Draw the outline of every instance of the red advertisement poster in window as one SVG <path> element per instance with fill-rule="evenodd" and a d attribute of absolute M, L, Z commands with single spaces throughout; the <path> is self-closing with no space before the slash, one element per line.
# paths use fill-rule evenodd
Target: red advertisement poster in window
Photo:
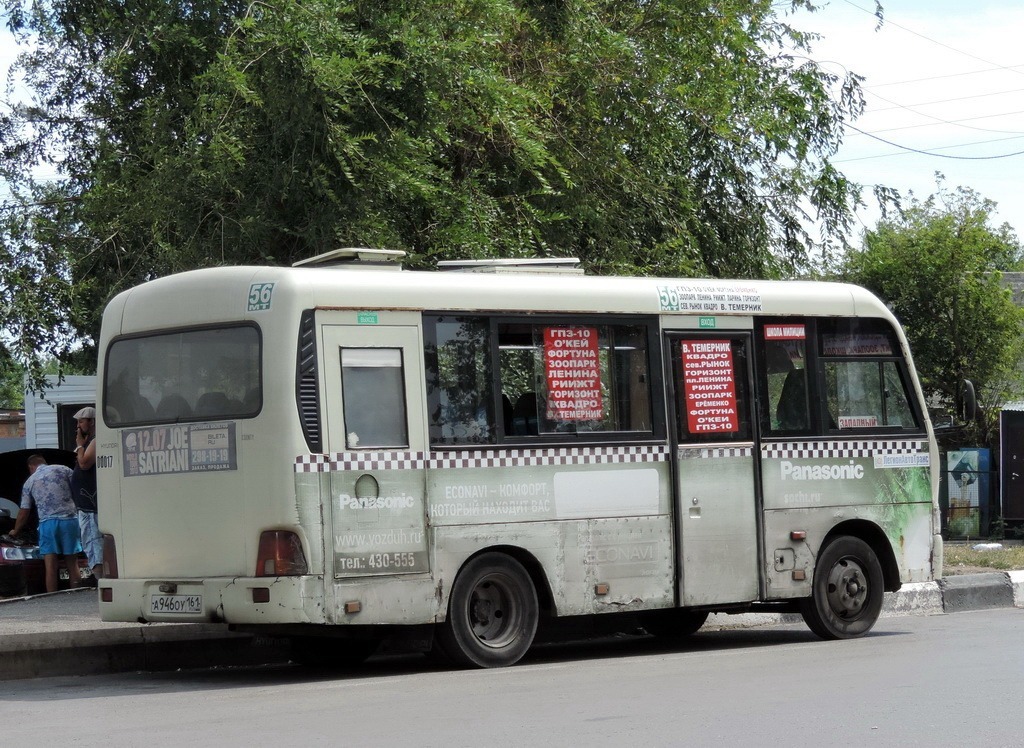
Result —
<path fill-rule="evenodd" d="M 544 351 L 547 388 L 547 402 L 546 417 L 551 420 L 574 421 L 601 420 L 603 411 L 601 391 L 598 334 L 597 328 L 589 327 L 545 327 Z"/>
<path fill-rule="evenodd" d="M 689 434 L 733 433 L 740 430 L 736 404 L 736 388 L 731 343 L 727 340 L 693 340 L 681 342 L 686 417 Z"/>

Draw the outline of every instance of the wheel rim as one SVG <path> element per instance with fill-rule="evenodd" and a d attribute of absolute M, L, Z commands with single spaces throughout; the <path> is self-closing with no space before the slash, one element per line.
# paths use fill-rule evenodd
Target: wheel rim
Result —
<path fill-rule="evenodd" d="M 493 648 L 501 648 L 507 646 L 517 638 L 522 627 L 524 612 L 524 606 L 521 600 L 518 586 L 508 577 L 502 574 L 492 573 L 481 578 L 472 591 L 469 602 L 468 613 L 473 635 L 482 645 Z"/>
<path fill-rule="evenodd" d="M 845 620 L 852 620 L 859 616 L 868 600 L 869 596 L 869 587 L 867 575 L 859 562 L 855 559 L 847 557 L 839 560 L 830 571 L 827 582 L 827 598 L 829 606 L 838 617 Z"/>

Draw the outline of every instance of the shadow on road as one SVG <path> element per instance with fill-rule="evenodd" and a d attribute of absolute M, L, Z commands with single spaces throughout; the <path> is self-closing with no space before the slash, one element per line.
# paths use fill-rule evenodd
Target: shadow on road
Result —
<path fill-rule="evenodd" d="M 399 676 L 446 677 L 468 677 L 489 671 L 460 670 L 423 653 L 376 655 L 363 664 L 333 670 L 290 664 L 164 672 L 142 672 L 86 677 L 58 677 L 0 683 L 0 700 L 27 702 L 95 697 L 97 688 L 116 694 L 154 694 L 288 685 L 351 680 L 375 680 Z M 552 641 L 536 645 L 516 667 L 549 666 L 638 657 L 683 657 L 737 649 L 803 645 L 844 646 L 844 642 L 823 642 L 800 625 L 765 628 L 707 630 L 677 642 L 642 634 L 620 634 L 583 639 Z M 875 629 L 866 639 L 905 635 L 906 631 L 888 631 Z"/>

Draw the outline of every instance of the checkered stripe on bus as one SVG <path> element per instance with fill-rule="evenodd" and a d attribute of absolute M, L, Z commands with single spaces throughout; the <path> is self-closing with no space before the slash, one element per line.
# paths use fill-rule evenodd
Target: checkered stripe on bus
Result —
<path fill-rule="evenodd" d="M 295 472 L 328 472 L 340 470 L 374 470 L 421 469 L 425 467 L 427 462 L 425 454 L 421 452 L 380 451 L 373 452 L 367 451 L 330 454 L 317 454 L 301 455 L 296 458 Z"/>
<path fill-rule="evenodd" d="M 428 458 L 423 452 L 353 452 L 301 455 L 296 458 L 295 472 L 328 472 L 346 470 L 434 469 L 492 468 L 642 463 L 665 461 L 668 456 L 668 448 L 662 445 L 645 445 L 643 446 L 491 450 L 477 451 L 463 450 L 439 452 Z"/>
<path fill-rule="evenodd" d="M 856 441 L 785 442 L 762 445 L 763 456 L 768 459 L 865 458 L 877 455 L 900 455 L 928 453 L 927 441 L 920 440 L 854 440 Z"/>

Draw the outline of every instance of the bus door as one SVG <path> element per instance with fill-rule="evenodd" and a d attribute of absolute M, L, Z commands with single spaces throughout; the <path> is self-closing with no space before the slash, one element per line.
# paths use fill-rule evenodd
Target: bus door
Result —
<path fill-rule="evenodd" d="M 675 487 L 674 495 L 678 542 L 676 551 L 678 595 L 681 606 L 696 606 L 756 600 L 760 591 L 758 509 L 751 374 L 750 335 L 722 330 L 715 333 L 678 332 L 667 335 L 668 375 L 673 404 L 670 419 L 673 435 Z"/>
<path fill-rule="evenodd" d="M 321 328 L 323 358 L 326 441 L 331 507 L 324 512 L 327 560 L 335 579 L 376 575 L 401 575 L 429 571 L 424 507 L 426 438 L 424 424 L 422 345 L 417 326 L 368 326 L 326 325 Z"/>

